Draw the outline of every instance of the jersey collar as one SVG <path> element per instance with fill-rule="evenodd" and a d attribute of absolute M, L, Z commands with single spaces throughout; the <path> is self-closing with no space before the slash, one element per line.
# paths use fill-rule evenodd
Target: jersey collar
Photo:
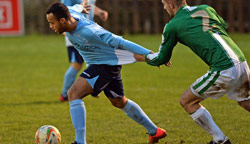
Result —
<path fill-rule="evenodd" d="M 177 16 L 180 12 L 181 11 L 182 11 L 184 7 L 188 6 L 189 5 L 184 5 L 180 7 L 176 14 Z"/>

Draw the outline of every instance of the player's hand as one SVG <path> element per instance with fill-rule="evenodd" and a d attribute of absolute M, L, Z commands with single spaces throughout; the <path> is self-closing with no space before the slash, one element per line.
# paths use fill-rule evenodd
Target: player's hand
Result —
<path fill-rule="evenodd" d="M 134 55 L 134 59 L 135 57 L 136 61 L 143 62 L 145 62 L 145 55 L 135 54 Z"/>
<path fill-rule="evenodd" d="M 89 14 L 89 12 L 87 11 L 91 10 L 91 5 L 87 5 L 88 1 L 89 0 L 86 0 L 82 2 L 81 5 L 83 6 L 83 10 L 82 13 Z"/>
<path fill-rule="evenodd" d="M 101 10 L 99 16 L 100 19 L 105 22 L 106 20 L 107 22 L 108 16 L 108 12 L 104 10 Z"/>
<path fill-rule="evenodd" d="M 170 61 L 164 64 L 166 65 L 164 66 L 171 67 L 172 63 Z M 158 69 L 161 69 L 161 65 L 160 66 L 159 64 Z"/>
<path fill-rule="evenodd" d="M 172 63 L 170 61 L 164 64 L 166 65 L 164 66 L 171 67 Z"/>

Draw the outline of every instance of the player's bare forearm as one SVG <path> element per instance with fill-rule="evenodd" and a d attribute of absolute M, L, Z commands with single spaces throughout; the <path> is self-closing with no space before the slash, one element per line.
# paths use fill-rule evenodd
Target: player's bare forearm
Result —
<path fill-rule="evenodd" d="M 135 57 L 136 61 L 143 62 L 145 62 L 145 55 L 134 54 L 134 59 Z"/>
<path fill-rule="evenodd" d="M 134 58 L 137 60 L 135 61 L 144 62 L 146 61 L 145 55 L 135 54 L 134 53 Z M 153 54 L 155 52 L 152 51 L 148 54 Z"/>

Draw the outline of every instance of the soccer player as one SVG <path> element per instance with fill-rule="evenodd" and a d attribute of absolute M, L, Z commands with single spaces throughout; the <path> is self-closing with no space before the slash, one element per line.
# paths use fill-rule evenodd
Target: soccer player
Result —
<path fill-rule="evenodd" d="M 67 7 L 61 3 L 54 3 L 50 5 L 46 13 L 46 17 L 49 23 L 51 29 L 60 34 L 65 32 L 68 38 L 83 58 L 88 66 L 74 83 L 68 91 L 68 98 L 70 106 L 70 112 L 73 125 L 75 129 L 76 138 L 74 144 L 86 144 L 86 112 L 84 103 L 81 99 L 90 94 L 94 96 L 98 95 L 99 93 L 103 91 L 113 105 L 125 112 L 127 116 L 141 125 L 146 129 L 149 135 L 149 143 L 156 143 L 160 139 L 166 136 L 166 131 L 160 128 L 157 128 L 154 124 L 137 104 L 131 100 L 127 99 L 124 94 L 122 79 L 120 73 L 122 64 L 127 64 L 135 61 L 133 54 L 134 53 L 145 55 L 150 53 L 151 51 L 144 48 L 132 42 L 126 40 L 104 29 L 92 21 L 87 19 L 79 12 L 86 11 L 86 6 L 84 1 L 81 5 L 77 4 L 72 7 Z"/>
<path fill-rule="evenodd" d="M 78 52 L 74 47 L 67 37 L 65 37 L 65 40 L 67 48 L 69 60 L 71 64 L 69 68 L 67 70 L 64 76 L 64 79 L 63 86 L 61 94 L 59 98 L 61 102 L 67 101 L 67 92 L 75 80 L 77 75 L 81 68 L 83 63 L 83 59 L 82 58 Z M 99 8 L 100 7 L 95 6 L 95 4 L 96 0 L 89 0 L 88 3 L 88 5 L 92 6 L 89 9 L 88 14 L 85 14 L 85 17 L 88 19 L 93 21 L 94 19 L 94 15 L 98 16 L 102 21 L 106 21 L 108 18 L 108 12 Z M 62 3 L 67 6 L 72 6 L 76 4 L 79 4 L 84 1 L 82 0 L 61 0 Z"/>
<path fill-rule="evenodd" d="M 158 52 L 153 54 L 146 54 L 145 56 L 139 55 L 135 55 L 135 58 L 139 61 L 145 61 L 150 65 L 155 66 L 159 66 L 163 64 L 169 64 L 173 49 L 178 42 L 179 42 L 187 46 L 205 62 L 210 68 L 208 72 L 194 82 L 183 94 L 180 99 L 180 103 L 185 110 L 189 113 L 193 120 L 211 135 L 212 135 L 213 139 L 209 144 L 230 144 L 231 142 L 215 123 L 210 114 L 210 113 L 199 103 L 207 98 L 211 98 L 216 99 L 226 94 L 227 94 L 229 98 L 237 101 L 239 105 L 248 111 L 250 111 L 250 87 L 249 89 L 250 73 L 249 68 L 245 58 L 242 52 L 229 36 L 226 31 L 226 24 L 222 18 L 218 15 L 214 9 L 207 5 L 191 6 L 191 7 L 186 4 L 186 0 L 162 0 L 165 9 L 172 19 L 166 25 L 164 29 L 162 43 Z"/>

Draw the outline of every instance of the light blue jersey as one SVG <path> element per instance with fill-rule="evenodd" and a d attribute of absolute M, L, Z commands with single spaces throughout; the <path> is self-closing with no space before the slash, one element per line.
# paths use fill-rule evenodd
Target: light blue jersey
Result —
<path fill-rule="evenodd" d="M 93 21 L 87 19 L 80 13 L 82 6 L 80 5 L 76 5 L 72 7 L 68 7 L 70 12 L 71 16 L 75 18 L 78 22 L 77 27 L 72 33 L 66 32 L 67 37 L 78 51 L 83 58 L 87 64 L 96 64 L 117 65 L 126 64 L 135 62 L 133 55 L 133 53 L 141 54 L 142 55 L 149 54 L 150 50 L 144 48 L 132 42 L 126 40 L 121 37 L 114 34 L 106 30 Z"/>

